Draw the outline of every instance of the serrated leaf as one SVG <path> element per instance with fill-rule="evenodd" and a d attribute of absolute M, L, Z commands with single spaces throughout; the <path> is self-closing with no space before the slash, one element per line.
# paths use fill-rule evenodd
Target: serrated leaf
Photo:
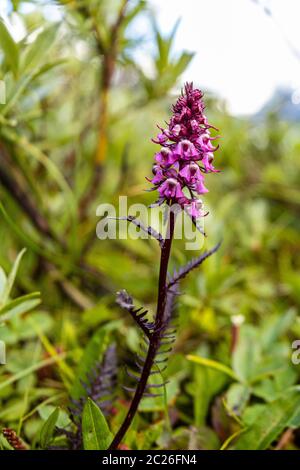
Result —
<path fill-rule="evenodd" d="M 3 51 L 5 55 L 5 58 L 8 64 L 9 64 L 14 75 L 17 76 L 18 72 L 19 60 L 19 51 L 18 46 L 13 39 L 3 21 L 0 18 L 0 44 Z"/>
<path fill-rule="evenodd" d="M 41 430 L 40 437 L 40 443 L 42 448 L 45 449 L 49 445 L 52 440 L 55 428 L 59 415 L 59 408 L 56 408 L 50 415 L 44 424 Z"/>
<path fill-rule="evenodd" d="M 105 418 L 98 406 L 89 398 L 88 398 L 83 410 L 82 425 L 83 442 L 85 450 L 106 450 L 109 446 L 112 440 L 112 436 Z"/>

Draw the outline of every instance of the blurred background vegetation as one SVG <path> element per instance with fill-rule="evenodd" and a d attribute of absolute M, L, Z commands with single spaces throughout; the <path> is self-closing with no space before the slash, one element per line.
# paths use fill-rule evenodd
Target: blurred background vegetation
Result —
<path fill-rule="evenodd" d="M 6 85 L 6 103 L 0 105 L 0 195 L 1 199 L 0 252 L 0 339 L 6 343 L 8 364 L 0 366 L 0 426 L 14 429 L 32 449 L 40 447 L 40 429 L 55 407 L 60 406 L 59 427 L 71 426 L 67 408 L 77 377 L 85 378 L 89 367 L 103 356 L 103 344 L 118 343 L 118 387 L 109 427 L 116 429 L 128 405 L 129 397 L 121 387 L 128 380 L 123 373 L 124 364 L 130 364 L 139 343 L 137 331 L 130 319 L 115 304 L 115 291 L 124 287 L 152 312 L 155 304 L 159 249 L 152 240 L 97 240 L 95 232 L 97 223 L 96 206 L 103 202 L 117 203 L 119 195 L 127 195 L 130 203 L 152 203 L 155 196 L 145 191 L 155 149 L 150 139 L 156 134 L 156 125 L 168 119 L 171 104 L 182 86 L 182 76 L 193 57 L 193 52 L 174 53 L 172 48 L 176 27 L 167 35 L 160 31 L 146 1 L 58 0 L 61 16 L 54 22 L 46 16 L 44 6 L 52 2 L 29 2 L 36 7 L 25 14 L 22 8 L 23 1 L 10 1 L 13 16 L 22 22 L 23 38 L 16 43 L 4 22 L 0 22 L 0 78 Z M 300 448 L 300 399 L 296 392 L 300 373 L 299 366 L 291 364 L 292 342 L 300 337 L 300 319 L 297 313 L 300 301 L 299 252 L 300 172 L 299 122 L 282 120 L 278 106 L 258 117 L 242 118 L 230 116 L 223 102 L 208 91 L 205 95 L 208 119 L 220 130 L 220 148 L 214 160 L 221 174 L 208 176 L 206 202 L 210 213 L 205 222 L 207 235 L 206 248 L 223 238 L 222 249 L 184 283 L 178 307 L 179 318 L 178 335 L 166 374 L 170 381 L 167 387 L 169 418 L 164 400 L 144 399 L 140 413 L 125 441 L 129 448 L 219 449 L 234 446 L 238 448 Z M 184 251 L 183 244 L 177 241 L 171 262 L 175 266 L 188 260 L 194 253 Z M 151 44 L 150 70 L 144 70 L 136 58 L 145 43 Z M 102 344 L 84 370 L 85 354 L 92 340 Z M 142 17 L 145 33 L 139 36 L 134 25 Z M 1 436 L 1 448 L 9 448 L 7 441 Z M 16 258 L 24 247 L 27 252 Z M 189 77 L 197 84 L 198 77 Z"/>

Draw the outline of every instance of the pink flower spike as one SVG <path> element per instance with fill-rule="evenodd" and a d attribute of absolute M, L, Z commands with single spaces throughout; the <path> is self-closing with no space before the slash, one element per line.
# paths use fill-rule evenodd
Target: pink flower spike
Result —
<path fill-rule="evenodd" d="M 172 107 L 172 116 L 164 129 L 158 125 L 159 133 L 155 142 L 160 145 L 160 149 L 155 155 L 155 164 L 153 170 L 154 175 L 151 181 L 159 192 L 161 202 L 177 201 L 184 211 L 188 207 L 194 218 L 206 215 L 199 209 L 200 202 L 196 200 L 196 196 L 208 192 L 204 179 L 206 173 L 218 172 L 213 166 L 214 152 L 219 148 L 214 146 L 212 141 L 217 138 L 211 136 L 210 131 L 215 128 L 209 124 L 204 112 L 203 93 L 191 83 L 186 83 L 181 95 Z"/>

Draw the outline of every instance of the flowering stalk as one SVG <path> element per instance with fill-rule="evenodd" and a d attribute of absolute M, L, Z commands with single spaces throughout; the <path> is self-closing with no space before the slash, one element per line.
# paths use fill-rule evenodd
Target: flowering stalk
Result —
<path fill-rule="evenodd" d="M 140 374 L 137 378 L 132 374 L 138 381 L 128 412 L 110 446 L 110 450 L 117 449 L 131 424 L 143 396 L 154 396 L 147 390 L 166 385 L 148 384 L 149 377 L 161 370 L 152 370 L 153 366 L 163 363 L 168 359 L 157 359 L 158 354 L 168 354 L 169 349 L 161 351 L 161 346 L 170 345 L 174 340 L 173 332 L 168 331 L 172 314 L 172 305 L 178 284 L 191 270 L 199 266 L 204 260 L 218 249 L 219 245 L 195 259 L 179 270 L 172 278 L 168 279 L 168 267 L 175 225 L 176 214 L 172 209 L 172 204 L 177 204 L 190 215 L 193 220 L 204 215 L 202 208 L 202 202 L 197 196 L 207 192 L 204 182 L 204 174 L 217 171 L 212 165 L 213 153 L 217 148 L 210 143 L 213 139 L 210 135 L 210 127 L 203 112 L 204 108 L 201 91 L 193 88 L 193 84 L 186 84 L 184 91 L 173 107 L 173 114 L 167 128 L 160 128 L 160 132 L 154 142 L 162 146 L 155 156 L 155 162 L 153 166 L 153 178 L 149 180 L 154 185 L 152 190 L 158 190 L 159 196 L 157 204 L 166 204 L 170 209 L 168 213 L 168 226 L 166 235 L 164 239 L 150 227 L 145 228 L 133 218 L 129 216 L 127 220 L 134 223 L 153 236 L 159 241 L 161 247 L 160 270 L 159 275 L 156 314 L 153 322 L 148 322 L 144 318 L 147 312 L 133 306 L 131 297 L 124 291 L 118 294 L 118 303 L 130 312 L 145 336 L 147 347 L 145 351 L 145 357 L 139 356 L 137 364 Z"/>

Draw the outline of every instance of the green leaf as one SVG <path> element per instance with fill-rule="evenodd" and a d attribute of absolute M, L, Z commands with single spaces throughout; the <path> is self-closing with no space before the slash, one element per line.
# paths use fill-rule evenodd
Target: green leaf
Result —
<path fill-rule="evenodd" d="M 5 55 L 5 59 L 10 66 L 14 76 L 17 76 L 18 71 L 19 59 L 19 51 L 18 46 L 10 34 L 3 21 L 0 18 L 0 43 L 2 48 Z"/>
<path fill-rule="evenodd" d="M 227 377 L 221 372 L 210 367 L 200 367 L 195 363 L 194 372 L 194 380 L 191 386 L 190 392 L 193 394 L 194 410 L 194 423 L 197 428 L 205 425 L 210 403 L 212 399 L 224 386 L 227 381 Z"/>
<path fill-rule="evenodd" d="M 297 313 L 296 309 L 291 308 L 283 314 L 279 315 L 274 315 L 267 318 L 262 326 L 261 331 L 261 341 L 266 352 L 274 342 L 284 334 L 285 334 L 288 329 L 294 324 Z"/>
<path fill-rule="evenodd" d="M 287 427 L 292 423 L 296 416 L 299 416 L 300 410 L 300 392 L 294 390 L 285 393 L 285 395 L 269 404 L 261 406 L 261 410 L 251 426 L 243 433 L 232 448 L 235 450 L 261 450 L 268 449 L 272 443 L 283 431 Z"/>
<path fill-rule="evenodd" d="M 29 75 L 25 75 L 21 77 L 18 81 L 16 81 L 9 94 L 7 98 L 6 103 L 3 107 L 1 111 L 1 116 L 5 116 L 18 101 L 18 100 L 27 88 L 32 79 L 32 75 L 30 73 Z"/>
<path fill-rule="evenodd" d="M 52 440 L 55 429 L 56 424 L 59 416 L 59 408 L 56 408 L 51 414 L 46 421 L 43 426 L 41 430 L 40 437 L 40 442 L 41 446 L 43 449 L 47 448 L 51 441 Z"/>
<path fill-rule="evenodd" d="M 1 300 L 3 296 L 7 282 L 7 278 L 6 274 L 1 266 L 0 267 L 0 305 L 2 304 Z"/>
<path fill-rule="evenodd" d="M 40 295 L 39 291 L 34 293 L 28 294 L 20 297 L 6 304 L 0 311 L 0 323 L 11 320 L 14 317 L 18 315 L 23 315 L 21 314 L 26 313 L 34 308 L 41 303 Z"/>
<path fill-rule="evenodd" d="M 47 54 L 49 50 L 53 44 L 56 38 L 57 32 L 57 25 L 54 25 L 41 32 L 33 43 L 29 45 L 24 55 L 21 67 L 22 74 L 30 70 L 34 70 L 45 62 L 45 58 L 47 58 Z"/>
<path fill-rule="evenodd" d="M 190 63 L 194 56 L 194 53 L 191 53 L 183 52 L 181 56 L 179 58 L 177 62 L 173 64 L 172 71 L 173 74 L 176 79 L 184 72 Z"/>
<path fill-rule="evenodd" d="M 86 394 L 86 392 L 82 384 L 82 381 L 85 381 L 88 373 L 90 372 L 96 363 L 101 360 L 106 349 L 108 345 L 109 339 L 109 334 L 112 328 L 116 327 L 116 324 L 111 324 L 108 326 L 103 326 L 98 329 L 92 337 L 88 343 L 85 349 L 76 372 L 76 379 L 71 390 L 71 396 L 75 399 L 79 398 Z"/>
<path fill-rule="evenodd" d="M 211 368 L 219 371 L 222 372 L 234 380 L 239 381 L 239 379 L 232 369 L 225 365 L 213 360 L 198 356 L 192 355 L 187 355 L 187 359 L 197 364 L 201 365 L 205 367 Z"/>
<path fill-rule="evenodd" d="M 240 429 L 231 435 L 225 440 L 220 449 L 221 450 L 226 450 L 232 441 L 240 435 L 245 431 L 244 429 Z"/>
<path fill-rule="evenodd" d="M 260 358 L 260 347 L 258 339 L 257 330 L 251 325 L 243 325 L 240 330 L 239 338 L 238 343 L 233 353 L 232 358 L 232 367 L 235 374 L 239 377 L 239 381 L 242 381 L 248 383 L 255 376 Z"/>
<path fill-rule="evenodd" d="M 246 385 L 238 383 L 233 383 L 229 388 L 226 393 L 227 405 L 230 410 L 239 416 L 246 406 L 250 397 L 250 388 Z"/>
<path fill-rule="evenodd" d="M 112 440 L 112 436 L 105 418 L 98 406 L 89 398 L 88 398 L 83 411 L 82 424 L 83 442 L 85 450 L 106 450 L 109 446 Z"/>
<path fill-rule="evenodd" d="M 18 255 L 15 261 L 11 271 L 9 274 L 6 285 L 4 289 L 3 294 L 1 300 L 1 304 L 4 305 L 7 301 L 9 298 L 18 270 L 21 260 L 23 256 L 27 249 L 23 249 Z"/>

